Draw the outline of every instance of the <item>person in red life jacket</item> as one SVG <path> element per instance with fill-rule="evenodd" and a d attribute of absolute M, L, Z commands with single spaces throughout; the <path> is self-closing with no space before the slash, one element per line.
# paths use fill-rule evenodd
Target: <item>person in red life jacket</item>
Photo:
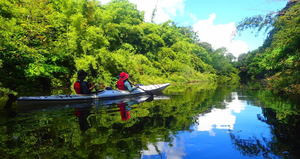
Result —
<path fill-rule="evenodd" d="M 83 70 L 79 70 L 77 74 L 78 75 L 78 79 L 77 80 L 74 84 L 74 88 L 77 94 L 88 94 L 92 92 L 90 91 L 94 88 L 95 88 L 94 82 L 90 84 L 94 86 L 89 86 L 91 85 L 87 83 L 89 82 L 84 81 L 84 80 L 88 74 L 88 73 Z"/>
<path fill-rule="evenodd" d="M 129 74 L 127 74 L 124 72 L 123 71 L 120 75 L 119 81 L 117 82 L 117 86 L 119 90 L 127 90 L 131 92 L 137 89 L 139 86 L 136 86 L 132 87 L 132 83 L 128 80 Z"/>

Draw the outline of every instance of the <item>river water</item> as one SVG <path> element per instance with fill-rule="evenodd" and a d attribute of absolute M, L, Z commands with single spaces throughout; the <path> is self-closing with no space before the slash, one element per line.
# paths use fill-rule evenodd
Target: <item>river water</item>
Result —
<path fill-rule="evenodd" d="M 224 159 L 261 158 L 300 158 L 300 128 L 299 101 L 295 98 L 276 96 L 265 90 L 253 90 L 243 86 L 223 86 L 190 84 L 188 85 L 173 85 L 166 89 L 162 94 L 156 95 L 152 98 L 147 96 L 114 100 L 90 101 L 92 102 L 55 105 L 36 105 L 24 107 L 19 107 L 14 103 L 12 109 L 0 109 L 0 158 L 125 158 L 143 158 L 147 159 L 158 158 L 176 159 L 187 158 L 220 158 Z M 3 98 L 1 104 L 6 103 Z"/>

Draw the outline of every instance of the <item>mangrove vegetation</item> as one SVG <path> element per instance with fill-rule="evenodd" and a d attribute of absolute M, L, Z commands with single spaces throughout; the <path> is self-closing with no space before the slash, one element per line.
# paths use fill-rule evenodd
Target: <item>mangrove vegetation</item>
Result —
<path fill-rule="evenodd" d="M 29 88 L 46 89 L 53 87 L 69 87 L 76 79 L 78 70 L 83 69 L 89 72 L 87 80 L 99 82 L 113 88 L 118 76 L 123 71 L 129 73 L 132 81 L 136 83 L 151 84 L 168 82 L 172 83 L 193 82 L 228 82 L 235 83 L 239 81 L 238 70 L 232 65 L 226 49 L 222 48 L 214 50 L 208 43 L 200 42 L 201 37 L 197 36 L 192 27 L 177 26 L 175 22 L 169 21 L 159 24 L 144 21 L 144 12 L 137 10 L 137 6 L 126 0 L 113 0 L 109 3 L 104 5 L 98 0 L 0 0 L 0 7 L 0 81 L 1 93 L 7 93 L 14 91 L 19 92 Z"/>

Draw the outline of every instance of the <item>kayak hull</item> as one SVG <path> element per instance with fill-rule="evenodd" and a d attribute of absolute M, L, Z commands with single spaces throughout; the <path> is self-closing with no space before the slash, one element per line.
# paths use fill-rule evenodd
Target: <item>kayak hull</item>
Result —
<path fill-rule="evenodd" d="M 171 84 L 167 83 L 166 84 L 162 84 L 143 86 L 138 86 L 142 89 L 137 89 L 131 92 L 124 90 L 102 90 L 102 91 L 89 94 L 73 94 L 61 95 L 41 96 L 21 97 L 17 99 L 17 105 L 21 106 L 32 105 L 40 105 L 58 103 L 62 103 L 60 104 L 67 103 L 73 103 L 84 102 L 94 100 L 99 100 L 112 99 L 128 97 L 133 96 L 138 96 L 146 94 L 150 94 L 149 92 L 151 92 L 151 94 L 159 92 L 163 91 L 166 88 Z"/>

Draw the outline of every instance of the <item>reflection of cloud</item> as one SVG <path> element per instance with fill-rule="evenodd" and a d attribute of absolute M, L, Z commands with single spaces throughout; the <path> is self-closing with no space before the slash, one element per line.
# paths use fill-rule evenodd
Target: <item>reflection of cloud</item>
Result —
<path fill-rule="evenodd" d="M 184 155 L 185 156 L 187 155 L 184 152 L 185 148 L 184 147 L 184 143 L 183 139 L 180 143 L 177 143 L 177 140 L 174 140 L 172 143 L 173 146 L 172 147 L 168 146 L 168 143 L 161 142 L 157 142 L 156 144 L 157 148 L 163 156 L 164 154 L 167 159 L 182 159 Z M 147 145 L 148 149 L 149 150 L 144 150 L 143 153 L 143 155 L 149 156 L 153 155 L 157 155 L 159 154 L 156 149 L 154 145 L 150 143 Z"/>
<path fill-rule="evenodd" d="M 152 144 L 148 144 L 148 146 L 147 144 L 148 150 L 144 150 L 143 153 L 145 155 L 155 155 L 159 154 L 156 150 L 155 146 Z M 158 150 L 162 151 L 163 150 L 164 142 L 157 142 L 156 145 L 158 149 Z"/>
<path fill-rule="evenodd" d="M 210 135 L 211 136 L 215 136 L 215 134 L 212 130 L 213 128 L 220 129 L 233 129 L 233 125 L 235 122 L 236 117 L 235 116 L 231 114 L 231 110 L 229 109 L 212 109 L 212 111 L 211 112 L 204 115 L 199 116 L 198 121 L 199 125 L 197 129 L 199 130 L 197 131 L 208 131 Z"/>
<path fill-rule="evenodd" d="M 185 148 L 184 147 L 184 141 L 182 137 L 181 139 L 181 143 L 177 144 L 177 140 L 174 140 L 173 144 L 172 142 L 173 146 L 174 147 L 169 147 L 169 146 L 167 147 L 165 152 L 166 154 L 166 158 L 169 159 L 179 159 L 184 158 L 182 157 L 187 155 L 184 152 Z M 180 145 L 182 146 L 177 146 Z"/>
<path fill-rule="evenodd" d="M 213 132 L 212 128 L 221 129 L 228 129 L 233 130 L 234 125 L 236 120 L 236 116 L 232 115 L 232 111 L 236 112 L 234 113 L 240 113 L 242 109 L 243 111 L 245 108 L 245 104 L 238 100 L 236 91 L 231 93 L 233 94 L 231 94 L 234 99 L 230 103 L 226 103 L 227 105 L 225 109 L 221 109 L 213 108 L 211 112 L 199 116 L 198 121 L 199 125 L 197 126 L 197 130 L 200 131 L 208 131 L 210 135 L 211 136 L 215 136 L 215 132 Z"/>

